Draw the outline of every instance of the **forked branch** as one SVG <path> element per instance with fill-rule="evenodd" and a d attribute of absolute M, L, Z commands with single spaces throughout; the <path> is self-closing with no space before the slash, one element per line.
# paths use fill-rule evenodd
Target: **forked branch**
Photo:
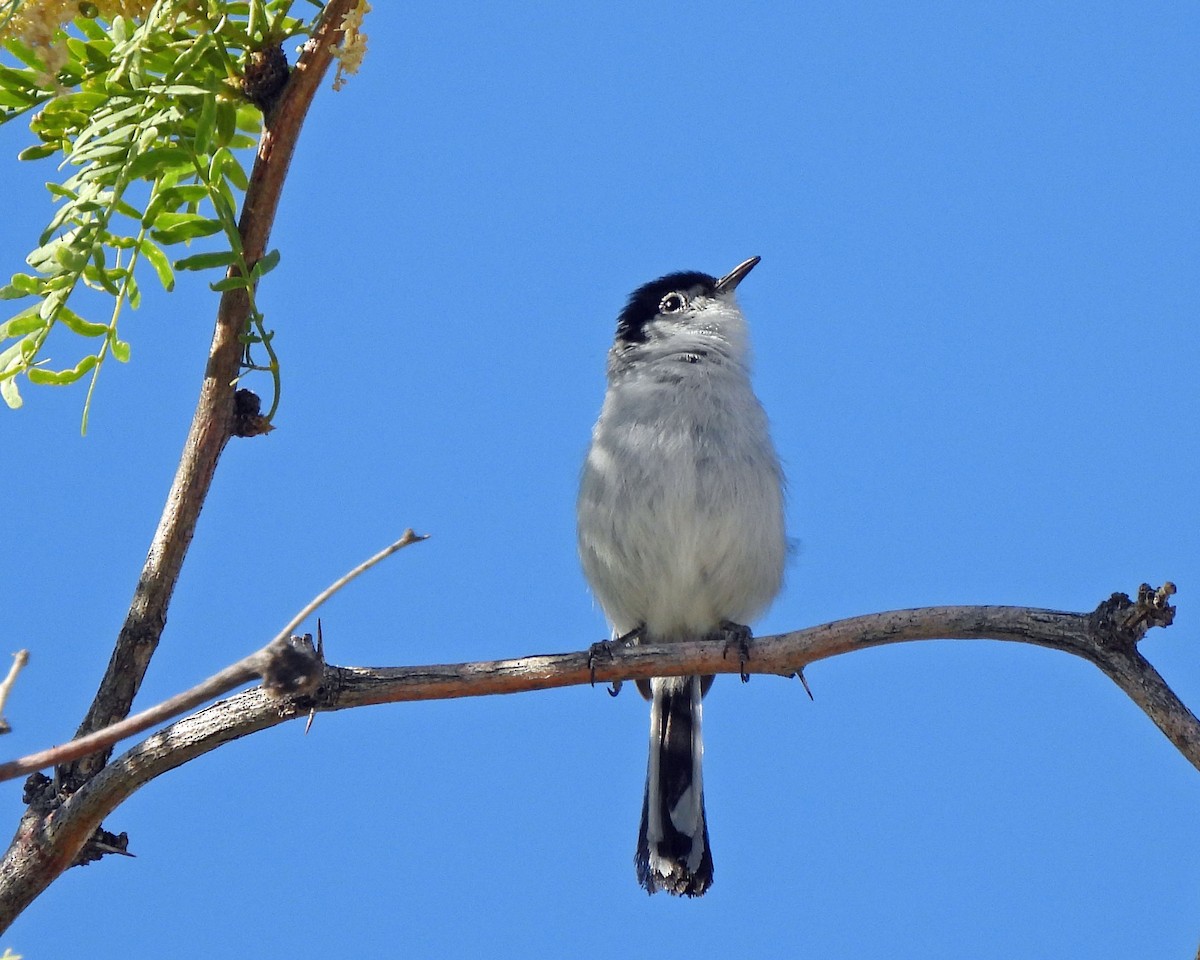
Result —
<path fill-rule="evenodd" d="M 720 640 L 619 648 L 608 658 L 594 659 L 590 651 L 461 664 L 372 669 L 323 665 L 311 694 L 284 698 L 258 687 L 221 701 L 148 737 L 114 760 L 66 798 L 49 791 L 49 802 L 34 802 L 0 868 L 0 928 L 6 927 L 44 886 L 45 870 L 28 870 L 28 862 L 53 858 L 58 872 L 70 865 L 106 816 L 143 784 L 225 743 L 315 710 L 333 711 L 381 703 L 505 694 L 575 685 L 663 676 L 736 672 L 743 667 Z M 867 615 L 755 640 L 744 668 L 747 673 L 793 676 L 812 662 L 884 644 L 927 639 L 991 639 L 1030 643 L 1067 652 L 1096 664 L 1142 708 L 1193 765 L 1200 769 L 1200 723 L 1136 648 L 1151 626 L 1169 626 L 1175 613 L 1169 599 L 1175 588 L 1169 583 L 1156 591 L 1143 584 L 1136 600 L 1117 593 L 1089 614 L 1004 606 L 922 608 Z M 49 789 L 49 780 L 30 780 L 30 793 Z"/>

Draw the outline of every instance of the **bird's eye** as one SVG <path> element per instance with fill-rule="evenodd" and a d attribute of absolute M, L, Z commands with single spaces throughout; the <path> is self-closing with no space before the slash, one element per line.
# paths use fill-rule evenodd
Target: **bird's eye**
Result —
<path fill-rule="evenodd" d="M 687 304 L 686 298 L 680 293 L 674 292 L 665 296 L 660 303 L 659 312 L 665 314 L 675 313 L 683 310 Z"/>

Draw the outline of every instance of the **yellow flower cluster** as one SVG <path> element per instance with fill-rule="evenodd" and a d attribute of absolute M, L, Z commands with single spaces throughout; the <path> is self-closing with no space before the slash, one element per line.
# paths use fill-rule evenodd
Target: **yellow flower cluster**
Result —
<path fill-rule="evenodd" d="M 110 22 L 115 16 L 136 17 L 143 16 L 153 4 L 153 0 L 16 0 L 16 12 L 0 29 L 0 40 L 16 38 L 34 47 L 48 50 L 57 30 L 78 16 L 94 17 Z"/>
<path fill-rule="evenodd" d="M 360 30 L 365 15 L 372 9 L 368 0 L 358 0 L 354 7 L 347 12 L 342 20 L 343 38 L 340 48 L 335 53 L 338 59 L 338 65 L 333 85 L 334 90 L 340 90 L 345 85 L 347 76 L 357 73 L 366 53 L 368 36 Z"/>

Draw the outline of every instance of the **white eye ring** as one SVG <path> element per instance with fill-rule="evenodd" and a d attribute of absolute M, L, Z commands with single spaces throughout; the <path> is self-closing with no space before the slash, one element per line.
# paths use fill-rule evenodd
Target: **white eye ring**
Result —
<path fill-rule="evenodd" d="M 683 294 L 678 292 L 672 292 L 663 297 L 659 306 L 659 312 L 663 314 L 669 314 L 682 311 L 687 305 L 687 301 Z"/>

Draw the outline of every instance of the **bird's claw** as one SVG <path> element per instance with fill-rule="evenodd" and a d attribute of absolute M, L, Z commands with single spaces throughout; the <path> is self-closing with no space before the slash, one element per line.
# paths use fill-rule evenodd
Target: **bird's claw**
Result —
<path fill-rule="evenodd" d="M 637 642 L 643 629 L 639 626 L 628 632 L 613 639 L 592 644 L 589 648 L 588 657 L 588 663 L 591 685 L 595 686 L 595 668 L 596 660 L 601 657 L 607 658 L 611 662 L 614 658 L 614 649 L 627 647 Z M 623 680 L 615 680 L 610 682 L 608 692 L 610 696 L 615 697 L 620 693 L 623 684 Z"/>
<path fill-rule="evenodd" d="M 594 687 L 596 681 L 595 672 L 596 660 L 602 656 L 612 662 L 613 658 L 613 647 L 617 641 L 613 640 L 607 640 L 594 643 L 589 647 L 588 656 L 588 665 L 590 677 L 590 683 Z"/>
<path fill-rule="evenodd" d="M 723 658 L 727 658 L 732 651 L 736 650 L 739 660 L 739 677 L 744 684 L 749 681 L 749 675 L 745 669 L 745 664 L 750 658 L 750 645 L 752 638 L 752 633 L 748 626 L 726 621 L 721 624 L 720 631 L 724 638 L 725 644 L 722 654 Z"/>

